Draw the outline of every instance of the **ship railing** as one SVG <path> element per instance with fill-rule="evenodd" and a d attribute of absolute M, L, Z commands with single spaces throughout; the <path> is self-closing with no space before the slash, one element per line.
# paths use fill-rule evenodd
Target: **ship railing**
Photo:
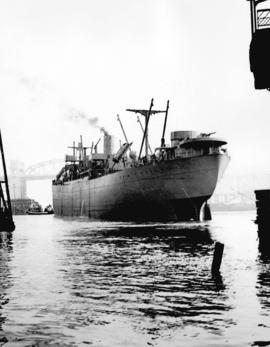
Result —
<path fill-rule="evenodd" d="M 211 147 L 209 150 L 209 154 L 218 154 L 222 153 L 221 150 L 221 148 L 219 147 Z"/>
<path fill-rule="evenodd" d="M 176 152 L 176 156 L 178 157 L 182 157 L 186 158 L 191 157 L 195 157 L 202 156 L 204 153 L 203 149 L 199 150 L 190 149 L 182 150 L 180 148 L 180 150 Z"/>
<path fill-rule="evenodd" d="M 211 147 L 209 148 L 197 150 L 189 150 L 181 151 L 177 152 L 176 156 L 179 157 L 189 158 L 190 157 L 196 157 L 205 155 L 210 154 L 222 154 L 227 153 L 227 150 L 220 147 Z"/>
<path fill-rule="evenodd" d="M 203 156 L 203 153 L 199 153 L 197 152 L 195 153 L 182 153 L 178 156 L 181 157 L 187 158 L 196 157 Z"/>

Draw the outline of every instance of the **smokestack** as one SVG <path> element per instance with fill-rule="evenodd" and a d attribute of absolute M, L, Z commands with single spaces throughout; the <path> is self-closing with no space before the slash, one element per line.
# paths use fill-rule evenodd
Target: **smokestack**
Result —
<path fill-rule="evenodd" d="M 103 141 L 104 147 L 104 154 L 109 155 L 113 154 L 114 148 L 114 138 L 113 136 L 108 134 L 109 133 L 104 133 L 104 143 Z"/>

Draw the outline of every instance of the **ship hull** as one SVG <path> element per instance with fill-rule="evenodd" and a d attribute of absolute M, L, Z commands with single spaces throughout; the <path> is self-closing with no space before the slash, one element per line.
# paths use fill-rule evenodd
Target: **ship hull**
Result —
<path fill-rule="evenodd" d="M 178 221 L 199 220 L 201 207 L 212 195 L 218 181 L 228 164 L 230 158 L 225 154 L 212 154 L 198 157 L 186 158 L 158 162 L 154 164 L 130 168 L 116 172 L 94 179 L 82 179 L 66 182 L 61 185 L 53 185 L 53 208 L 56 216 L 86 216 L 90 218 L 121 221 L 131 220 L 138 221 Z"/>

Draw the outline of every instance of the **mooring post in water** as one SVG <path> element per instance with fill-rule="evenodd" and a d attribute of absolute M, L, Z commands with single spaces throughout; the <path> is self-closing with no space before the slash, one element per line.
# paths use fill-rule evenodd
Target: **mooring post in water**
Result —
<path fill-rule="evenodd" d="M 220 243 L 221 242 L 216 242 L 215 245 L 213 260 L 212 265 L 212 269 L 211 267 L 212 274 L 218 274 L 219 272 L 220 267 L 222 260 L 223 252 L 224 248 L 224 244 Z"/>

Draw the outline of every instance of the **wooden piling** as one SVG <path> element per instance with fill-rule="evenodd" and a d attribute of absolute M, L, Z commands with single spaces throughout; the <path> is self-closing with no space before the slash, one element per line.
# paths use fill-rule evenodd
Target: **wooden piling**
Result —
<path fill-rule="evenodd" d="M 224 244 L 220 243 L 221 242 L 216 242 L 215 245 L 214 253 L 213 257 L 212 266 L 211 270 L 212 274 L 219 274 L 219 271 L 222 260 L 223 252 L 224 248 Z"/>
<path fill-rule="evenodd" d="M 259 241 L 258 246 L 261 253 L 261 254 L 270 255 L 270 189 L 266 189 L 262 190 L 255 190 L 256 202 L 256 207 L 257 215 L 255 223 L 258 225 L 258 237 Z"/>

